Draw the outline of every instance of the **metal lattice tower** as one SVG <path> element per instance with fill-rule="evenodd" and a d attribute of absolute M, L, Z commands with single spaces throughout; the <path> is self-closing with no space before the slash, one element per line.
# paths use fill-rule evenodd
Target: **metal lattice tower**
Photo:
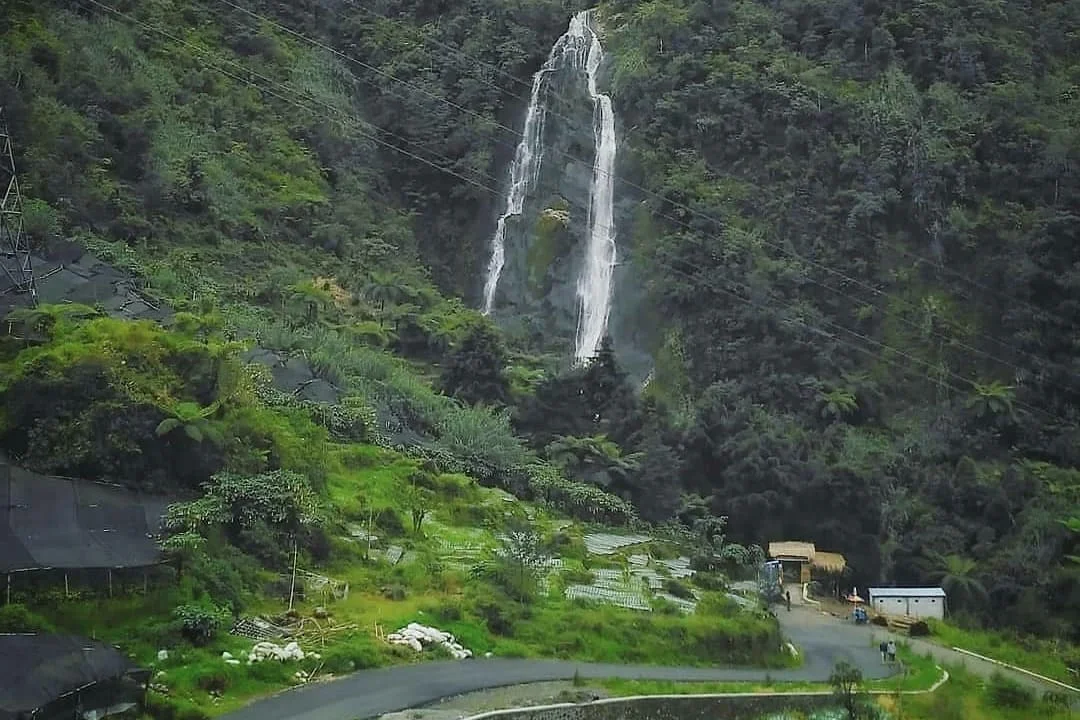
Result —
<path fill-rule="evenodd" d="M 0 106 L 0 267 L 10 286 L 4 289 L 3 293 L 27 293 L 32 306 L 37 306 L 37 295 L 30 254 L 29 239 L 23 227 L 23 208 L 16 170 L 12 144 L 3 108 Z"/>

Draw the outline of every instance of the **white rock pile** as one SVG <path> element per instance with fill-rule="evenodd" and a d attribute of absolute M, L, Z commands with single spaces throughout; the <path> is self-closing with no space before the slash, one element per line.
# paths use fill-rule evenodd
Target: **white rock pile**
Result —
<path fill-rule="evenodd" d="M 411 623 L 405 627 L 387 635 L 386 640 L 392 644 L 410 646 L 415 652 L 422 652 L 425 646 L 438 645 L 443 647 L 456 659 L 465 659 L 473 656 L 472 651 L 463 647 L 457 642 L 452 634 L 441 631 L 435 628 L 422 625 L 418 623 Z"/>
<path fill-rule="evenodd" d="M 249 653 L 247 660 L 249 665 L 267 660 L 288 661 L 300 661 L 306 658 L 317 659 L 321 657 L 318 653 L 304 653 L 296 641 L 290 642 L 283 647 L 269 641 L 263 641 L 255 644 Z M 227 663 L 230 658 L 225 658 Z"/>

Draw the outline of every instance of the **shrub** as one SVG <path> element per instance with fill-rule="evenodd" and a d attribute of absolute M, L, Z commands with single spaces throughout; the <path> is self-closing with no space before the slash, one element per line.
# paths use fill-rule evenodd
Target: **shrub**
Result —
<path fill-rule="evenodd" d="M 912 624 L 909 629 L 909 635 L 912 637 L 921 637 L 930 635 L 931 633 L 929 626 L 926 622 L 921 620 L 913 623 Z"/>
<path fill-rule="evenodd" d="M 312 559 L 317 563 L 324 563 L 329 560 L 332 548 L 331 543 L 331 538 L 324 528 L 320 526 L 308 526 L 304 530 L 303 546 L 307 549 L 310 554 Z"/>
<path fill-rule="evenodd" d="M 677 616 L 682 614 L 681 609 L 669 600 L 660 596 L 659 598 L 654 598 L 650 604 L 654 612 L 660 615 L 673 616 Z"/>
<path fill-rule="evenodd" d="M 879 615 L 875 615 L 870 619 L 870 623 L 879 626 L 883 627 L 887 627 L 888 623 L 887 619 L 883 616 Z"/>
<path fill-rule="evenodd" d="M 1033 691 L 1017 682 L 996 672 L 987 683 L 986 690 L 992 704 L 999 707 L 1020 709 L 1029 707 L 1034 703 L 1035 695 Z"/>
<path fill-rule="evenodd" d="M 704 590 L 715 591 L 722 591 L 726 590 L 728 586 L 727 578 L 723 573 L 707 572 L 696 572 L 691 579 L 693 583 Z"/>
<path fill-rule="evenodd" d="M 621 525 L 628 524 L 636 517 L 633 507 L 620 497 L 607 492 L 596 486 L 567 479 L 560 470 L 546 463 L 540 462 L 532 462 L 525 469 L 527 476 L 527 487 L 530 494 L 550 506 L 566 513 L 577 519 Z"/>
<path fill-rule="evenodd" d="M 266 567 L 283 567 L 289 565 L 291 556 L 291 548 L 280 540 L 279 535 L 269 523 L 263 520 L 257 520 L 250 525 L 239 528 L 234 539 L 236 546 L 246 553 L 256 558 Z"/>
<path fill-rule="evenodd" d="M 463 616 L 463 610 L 459 602 L 449 600 L 445 600 L 430 608 L 429 612 L 442 622 L 455 622 L 461 620 Z"/>
<path fill-rule="evenodd" d="M 1050 708 L 1058 709 L 1062 710 L 1068 708 L 1070 704 L 1070 698 L 1068 694 L 1051 690 L 1047 690 L 1043 695 L 1042 699 L 1044 704 Z"/>
<path fill-rule="evenodd" d="M 720 594 L 706 594 L 698 603 L 695 612 L 700 615 L 723 616 L 732 616 L 738 614 L 740 609 L 739 605 L 732 599 Z"/>
<path fill-rule="evenodd" d="M 377 646 L 375 640 L 369 636 L 357 636 L 347 641 L 328 646 L 323 654 L 326 671 L 336 674 L 343 674 L 357 670 L 375 667 L 383 663 L 385 654 L 402 653 L 399 657 L 404 658 L 412 654 L 411 650 L 397 646 Z"/>
<path fill-rule="evenodd" d="M 572 584 L 590 584 L 594 578 L 594 574 L 589 569 L 567 568 L 562 570 L 561 575 L 565 582 Z"/>
<path fill-rule="evenodd" d="M 385 598 L 395 601 L 403 601 L 407 596 L 407 590 L 405 586 L 400 584 L 395 584 L 384 587 L 381 592 Z"/>
<path fill-rule="evenodd" d="M 245 607 L 244 589 L 254 586 L 257 580 L 259 569 L 255 561 L 235 547 L 223 543 L 209 545 L 206 550 L 194 556 L 187 571 L 195 595 L 206 595 L 216 604 L 226 606 L 236 615 Z"/>
<path fill-rule="evenodd" d="M 222 671 L 217 671 L 199 676 L 196 683 L 199 688 L 209 693 L 215 693 L 219 694 L 228 689 L 230 682 L 229 676 Z"/>
<path fill-rule="evenodd" d="M 197 707 L 185 701 L 151 694 L 147 696 L 145 708 L 148 715 L 156 720 L 209 720 L 209 715 Z"/>
<path fill-rule="evenodd" d="M 665 591 L 678 598 L 688 600 L 694 599 L 695 595 L 689 586 L 677 579 L 669 578 L 663 580 L 662 586 Z"/>
<path fill-rule="evenodd" d="M 0 607 L 0 633 L 20 633 L 51 632 L 55 629 L 49 621 L 28 609 L 22 604 L 15 603 Z"/>
<path fill-rule="evenodd" d="M 450 498 L 461 498 L 470 497 L 475 495 L 476 486 L 473 480 L 466 476 L 458 474 L 441 474 L 434 478 L 434 489 L 440 494 Z"/>
<path fill-rule="evenodd" d="M 226 609 L 217 607 L 209 603 L 181 605 L 174 610 L 181 634 L 190 642 L 197 646 L 205 645 L 216 636 L 217 632 L 231 621 L 231 615 Z"/>
<path fill-rule="evenodd" d="M 456 526 L 479 527 L 492 526 L 500 520 L 502 516 L 499 508 L 475 503 L 455 503 L 448 507 L 449 523 Z"/>
<path fill-rule="evenodd" d="M 383 508 L 376 513 L 375 522 L 375 526 L 387 536 L 397 537 L 405 534 L 405 527 L 400 517 L 396 511 L 391 508 Z"/>
<path fill-rule="evenodd" d="M 489 631 L 496 635 L 507 637 L 513 636 L 517 622 L 526 619 L 529 614 L 527 607 L 496 594 L 479 600 L 476 605 L 476 613 L 485 623 Z"/>

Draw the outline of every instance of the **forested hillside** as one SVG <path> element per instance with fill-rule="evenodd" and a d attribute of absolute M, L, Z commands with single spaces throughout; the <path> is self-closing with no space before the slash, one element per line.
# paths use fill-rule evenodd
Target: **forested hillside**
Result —
<path fill-rule="evenodd" d="M 627 245 L 647 288 L 656 368 L 645 390 L 630 385 L 609 345 L 589 366 L 559 372 L 560 359 L 531 357 L 474 309 L 496 204 L 529 80 L 578 5 L 567 0 L 379 3 L 182 0 L 14 2 L 0 31 L 0 99 L 15 139 L 31 237 L 39 247 L 71 239 L 138 277 L 145 295 L 178 311 L 170 335 L 98 318 L 82 327 L 48 313 L 20 319 L 49 336 L 49 348 L 26 350 L 27 336 L 5 338 L 3 448 L 34 469 L 191 490 L 218 471 L 300 472 L 321 490 L 331 472 L 320 454 L 328 437 L 398 446 L 432 471 L 460 473 L 602 519 L 627 519 L 626 498 L 652 523 L 674 519 L 711 537 L 725 515 L 731 539 L 745 544 L 800 538 L 847 555 L 855 584 L 942 582 L 954 609 L 979 622 L 1076 639 L 1080 608 L 1078 435 L 1080 291 L 1074 266 L 1080 258 L 1080 3 L 863 3 L 610 1 L 598 8 L 621 143 L 618 194 L 640 202 Z M 267 416 L 264 405 L 289 404 L 234 378 L 235 340 L 302 355 L 341 395 L 334 411 L 289 405 L 286 421 Z M 194 452 L 202 463 L 175 463 Z"/>
<path fill-rule="evenodd" d="M 865 581 L 945 582 L 955 607 L 1045 632 L 1077 631 L 1080 569 L 1063 556 L 1075 551 L 1079 484 L 1077 442 L 1080 215 L 1080 6 L 1075 2 L 623 2 L 602 5 L 617 108 L 632 155 L 625 170 L 650 209 L 634 240 L 660 317 L 670 317 L 651 393 L 666 403 L 683 432 L 664 466 L 678 462 L 683 489 L 700 493 L 741 539 L 798 536 L 844 551 Z M 639 496 L 665 492 L 662 479 L 642 476 Z"/>

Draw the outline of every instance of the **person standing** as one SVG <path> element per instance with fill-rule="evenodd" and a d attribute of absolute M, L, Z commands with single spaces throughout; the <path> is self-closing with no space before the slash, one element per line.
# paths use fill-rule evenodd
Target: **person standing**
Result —
<path fill-rule="evenodd" d="M 887 662 L 888 644 L 886 640 L 882 640 L 879 645 L 879 649 L 881 656 L 881 661 L 883 664 Z"/>
<path fill-rule="evenodd" d="M 790 590 L 786 590 L 785 594 L 787 611 L 791 612 L 791 599 Z"/>
<path fill-rule="evenodd" d="M 891 664 L 896 661 L 897 648 L 895 643 L 893 640 L 889 640 L 887 647 L 888 659 Z"/>

